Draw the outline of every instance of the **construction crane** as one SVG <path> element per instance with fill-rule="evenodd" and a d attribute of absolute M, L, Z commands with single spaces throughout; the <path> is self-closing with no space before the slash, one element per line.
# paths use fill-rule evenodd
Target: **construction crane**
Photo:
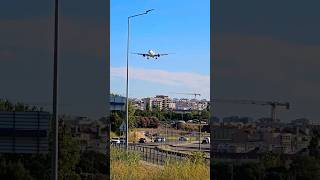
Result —
<path fill-rule="evenodd" d="M 248 100 L 238 100 L 224 99 L 214 98 L 214 99 L 213 103 L 217 102 L 218 103 L 227 103 L 244 104 L 250 104 L 255 105 L 270 106 L 271 108 L 271 118 L 274 123 L 276 120 L 276 108 L 279 106 L 285 107 L 288 111 L 290 107 L 290 106 L 289 102 L 284 102 L 270 101 L 266 101 Z"/>
<path fill-rule="evenodd" d="M 175 94 L 179 94 L 190 95 L 194 95 L 195 96 L 195 100 L 197 96 L 201 96 L 201 94 L 197 93 L 173 93 Z"/>

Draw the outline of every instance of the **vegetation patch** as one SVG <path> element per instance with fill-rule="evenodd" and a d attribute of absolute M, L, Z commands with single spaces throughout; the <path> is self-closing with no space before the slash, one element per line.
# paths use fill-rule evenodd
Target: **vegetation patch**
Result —
<path fill-rule="evenodd" d="M 191 158 L 186 158 L 185 160 L 177 161 L 168 159 L 165 164 L 162 168 L 155 166 L 148 165 L 144 163 L 141 163 L 139 154 L 132 152 L 127 153 L 121 149 L 112 148 L 111 153 L 111 179 L 116 180 L 136 180 L 134 179 L 149 180 L 203 180 L 210 179 L 210 169 L 203 159 L 202 155 L 194 156 Z"/>

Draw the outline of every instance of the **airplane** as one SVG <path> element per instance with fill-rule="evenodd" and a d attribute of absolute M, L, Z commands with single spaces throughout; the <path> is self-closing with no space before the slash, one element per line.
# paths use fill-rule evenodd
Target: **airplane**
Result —
<path fill-rule="evenodd" d="M 156 53 L 155 51 L 151 50 L 150 50 L 146 53 L 132 53 L 135 54 L 142 55 L 143 57 L 147 57 L 147 59 L 151 58 L 155 58 L 156 59 L 161 56 L 168 55 L 168 53 L 162 54 Z"/>

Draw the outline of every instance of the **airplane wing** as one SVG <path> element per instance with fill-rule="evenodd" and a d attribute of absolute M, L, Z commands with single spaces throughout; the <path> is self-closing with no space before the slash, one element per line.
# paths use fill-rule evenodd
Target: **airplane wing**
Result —
<path fill-rule="evenodd" d="M 176 54 L 174 53 L 161 53 L 163 54 L 158 54 L 158 56 L 162 56 L 172 54 Z"/>
<path fill-rule="evenodd" d="M 131 53 L 134 54 L 140 55 L 145 57 L 146 56 L 150 56 L 148 54 L 142 53 Z"/>

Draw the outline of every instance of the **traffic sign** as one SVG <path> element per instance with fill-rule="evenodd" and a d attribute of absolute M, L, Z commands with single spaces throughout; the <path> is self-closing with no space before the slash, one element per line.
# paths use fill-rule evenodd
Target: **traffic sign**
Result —
<path fill-rule="evenodd" d="M 123 121 L 119 128 L 119 129 L 121 132 L 125 132 L 126 130 L 126 123 Z"/>

